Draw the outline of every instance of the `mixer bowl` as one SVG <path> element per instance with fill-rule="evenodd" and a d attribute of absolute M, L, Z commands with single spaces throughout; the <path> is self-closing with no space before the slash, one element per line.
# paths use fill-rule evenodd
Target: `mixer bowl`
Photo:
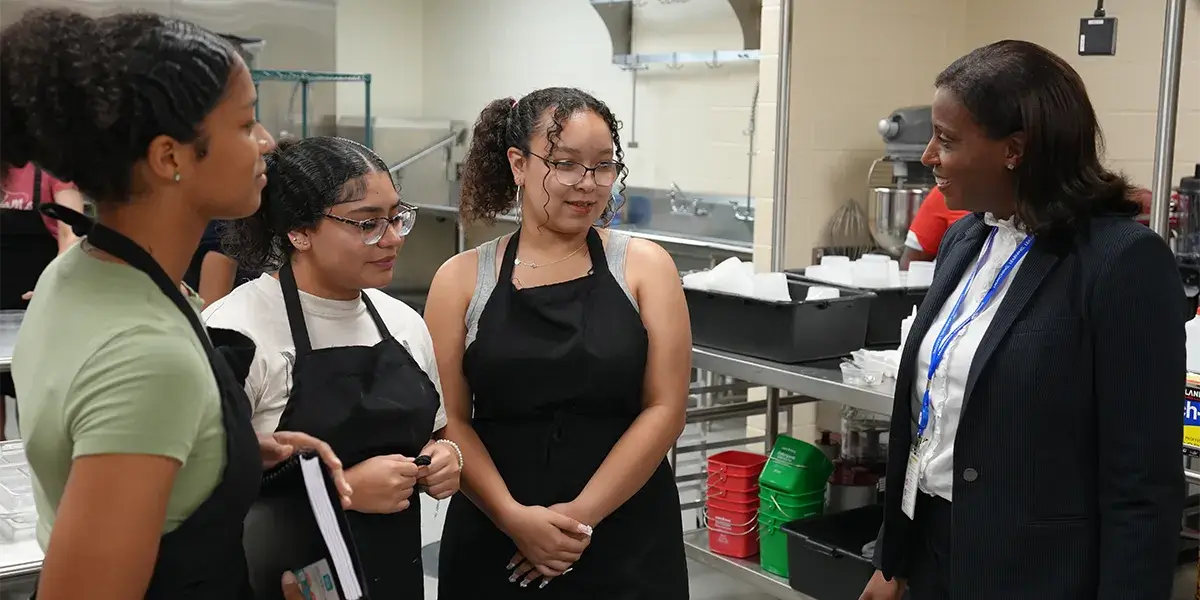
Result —
<path fill-rule="evenodd" d="M 922 185 L 911 187 L 876 187 L 871 190 L 869 206 L 869 229 L 875 241 L 883 250 L 896 257 L 902 254 L 909 227 L 919 208 L 930 190 Z"/>

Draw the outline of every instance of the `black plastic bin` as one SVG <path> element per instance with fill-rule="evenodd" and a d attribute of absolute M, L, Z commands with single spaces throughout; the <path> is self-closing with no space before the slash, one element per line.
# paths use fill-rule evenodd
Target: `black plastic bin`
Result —
<path fill-rule="evenodd" d="M 872 293 L 853 289 L 842 290 L 838 299 L 807 301 L 771 302 L 712 291 L 702 291 L 685 288 L 691 323 L 693 344 L 787 364 L 841 357 L 864 346 Z M 789 278 L 791 298 L 806 299 L 808 288 L 816 284 Z"/>
<path fill-rule="evenodd" d="M 803 277 L 805 269 L 796 269 L 786 271 L 790 276 L 811 284 L 823 285 L 840 289 L 866 291 L 873 294 L 871 301 L 864 347 L 871 348 L 894 348 L 900 344 L 900 326 L 902 321 L 911 315 L 914 307 L 919 307 L 928 291 L 928 287 L 900 288 L 862 288 L 831 284 Z"/>
<path fill-rule="evenodd" d="M 862 555 L 862 548 L 876 538 L 883 521 L 884 507 L 877 504 L 846 511 L 787 523 L 781 528 L 787 534 L 789 585 L 795 590 L 821 600 L 857 600 L 875 571 L 871 559 Z"/>

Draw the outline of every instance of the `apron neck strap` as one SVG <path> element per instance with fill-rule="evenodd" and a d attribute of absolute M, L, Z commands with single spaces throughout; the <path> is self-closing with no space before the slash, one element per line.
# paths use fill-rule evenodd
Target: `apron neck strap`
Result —
<path fill-rule="evenodd" d="M 299 295 L 299 291 L 292 266 L 289 259 L 279 271 L 279 278 L 296 355 L 306 354 L 312 351 L 311 339 L 307 327 Z M 364 290 L 360 292 L 360 297 L 377 328 L 383 340 L 391 339 L 391 334 L 381 316 Z"/>
<path fill-rule="evenodd" d="M 184 296 L 178 285 L 173 282 L 160 265 L 148 252 L 132 240 L 118 232 L 94 221 L 82 213 L 58 204 L 41 204 L 40 211 L 45 215 L 69 225 L 77 236 L 87 237 L 87 243 L 96 248 L 105 252 L 147 275 L 184 315 L 211 357 L 214 350 L 205 328 L 193 306 Z"/>
<path fill-rule="evenodd" d="M 306 324 L 293 269 L 289 259 L 286 259 L 278 274 L 296 355 L 296 357 L 311 352 L 311 342 Z"/>
<path fill-rule="evenodd" d="M 360 296 L 366 308 L 377 328 L 381 336 L 381 340 L 387 340 L 392 337 L 390 331 L 365 290 L 361 290 Z"/>

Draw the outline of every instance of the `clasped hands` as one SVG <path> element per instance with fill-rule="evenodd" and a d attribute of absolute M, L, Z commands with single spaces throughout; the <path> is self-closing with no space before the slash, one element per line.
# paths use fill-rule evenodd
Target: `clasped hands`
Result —
<path fill-rule="evenodd" d="M 554 578 L 568 573 L 590 543 L 593 528 L 587 524 L 591 520 L 575 503 L 563 503 L 549 507 L 517 505 L 503 515 L 501 529 L 514 541 L 518 550 L 507 565 L 511 573 L 508 580 L 525 588 L 541 577 L 540 588 L 548 585 Z"/>
<path fill-rule="evenodd" d="M 423 487 L 428 495 L 439 500 L 450 497 L 459 490 L 460 473 L 457 453 L 447 444 L 430 442 L 420 453 L 431 458 L 430 464 L 425 466 L 416 465 L 413 457 L 398 455 L 386 455 L 373 457 L 358 464 L 346 471 L 346 479 L 355 491 L 348 508 L 365 513 L 388 514 L 402 511 L 409 508 L 414 491 L 419 486 Z"/>

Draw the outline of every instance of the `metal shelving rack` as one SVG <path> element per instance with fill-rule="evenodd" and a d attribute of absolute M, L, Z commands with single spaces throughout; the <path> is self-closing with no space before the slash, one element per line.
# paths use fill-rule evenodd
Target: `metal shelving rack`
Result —
<path fill-rule="evenodd" d="M 308 137 L 309 97 L 309 85 L 313 83 L 340 82 L 362 82 L 364 86 L 364 144 L 369 148 L 373 147 L 373 126 L 371 116 L 371 90 L 372 76 L 368 73 L 344 73 L 295 70 L 252 69 L 251 74 L 257 90 L 260 82 L 267 81 L 293 82 L 300 84 L 301 96 L 301 137 Z M 256 105 L 256 118 L 258 115 L 258 109 Z"/>

